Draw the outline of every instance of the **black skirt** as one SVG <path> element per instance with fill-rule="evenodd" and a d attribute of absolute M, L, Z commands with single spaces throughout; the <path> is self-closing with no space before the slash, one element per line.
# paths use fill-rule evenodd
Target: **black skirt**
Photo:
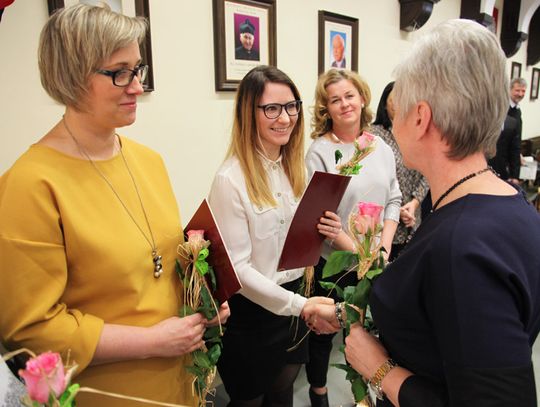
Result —
<path fill-rule="evenodd" d="M 250 400 L 268 392 L 273 383 L 287 364 L 305 364 L 308 359 L 308 340 L 304 337 L 307 332 L 307 328 L 304 322 L 300 317 L 280 316 L 269 311 L 249 300 L 240 294 L 236 294 L 228 300 L 231 314 L 225 325 L 226 329 L 223 338 L 223 349 L 218 364 L 218 370 L 229 397 L 233 400 Z M 298 279 L 281 286 L 285 289 L 296 292 L 302 279 Z M 302 341 L 293 351 L 286 351 L 301 341 Z"/>

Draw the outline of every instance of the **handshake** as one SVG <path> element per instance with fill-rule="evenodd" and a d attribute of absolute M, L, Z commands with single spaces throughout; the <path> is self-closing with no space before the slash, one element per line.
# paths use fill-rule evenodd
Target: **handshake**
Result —
<path fill-rule="evenodd" d="M 341 318 L 342 308 L 337 305 L 332 298 L 318 296 L 309 298 L 303 308 L 301 314 L 302 319 L 304 320 L 309 328 L 317 334 L 329 334 L 337 332 L 343 326 L 338 319 L 338 313 Z M 345 320 L 345 316 L 340 320 Z"/>

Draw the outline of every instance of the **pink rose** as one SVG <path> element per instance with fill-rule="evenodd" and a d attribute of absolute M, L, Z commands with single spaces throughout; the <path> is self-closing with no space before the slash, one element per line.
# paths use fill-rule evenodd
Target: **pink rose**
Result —
<path fill-rule="evenodd" d="M 357 225 L 358 233 L 365 234 L 368 228 L 373 232 L 375 231 L 376 227 L 380 222 L 380 217 L 383 207 L 377 204 L 368 202 L 358 202 L 358 214 L 355 222 Z M 362 227 L 363 233 L 358 227 L 358 225 Z M 367 228 L 363 226 L 367 223 Z"/>
<path fill-rule="evenodd" d="M 190 230 L 187 232 L 188 240 L 192 237 L 195 237 L 204 239 L 204 230 Z"/>
<path fill-rule="evenodd" d="M 204 230 L 190 230 L 187 232 L 188 242 L 193 243 L 199 243 L 203 241 L 204 241 Z"/>
<path fill-rule="evenodd" d="M 354 222 L 356 231 L 362 235 L 365 235 L 371 226 L 372 222 L 371 220 L 372 218 L 368 216 L 359 214 L 355 217 Z"/>
<path fill-rule="evenodd" d="M 357 144 L 358 142 L 359 149 L 363 150 L 371 146 L 375 138 L 373 135 L 365 131 L 357 138 Z"/>
<path fill-rule="evenodd" d="M 48 402 L 50 393 L 53 392 L 56 398 L 64 392 L 69 380 L 66 380 L 63 363 L 58 353 L 49 352 L 45 352 L 27 361 L 25 369 L 19 371 L 20 376 L 23 378 L 29 395 L 31 399 L 40 403 L 44 403 Z"/>

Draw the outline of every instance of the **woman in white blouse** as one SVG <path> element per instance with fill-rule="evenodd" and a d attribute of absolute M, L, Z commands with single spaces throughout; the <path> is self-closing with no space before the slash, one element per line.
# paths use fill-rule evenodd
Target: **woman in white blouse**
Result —
<path fill-rule="evenodd" d="M 305 340 L 292 351 L 286 351 L 302 339 L 307 329 L 300 316 L 306 319 L 310 316 L 302 312 L 306 304 L 321 303 L 333 304 L 333 300 L 322 297 L 306 298 L 299 293 L 304 268 L 277 272 L 278 259 L 284 243 L 288 228 L 306 184 L 306 172 L 303 155 L 304 142 L 302 104 L 297 88 L 286 74 L 274 67 L 258 66 L 250 71 L 240 83 L 236 98 L 232 138 L 226 160 L 216 174 L 209 196 L 209 201 L 226 243 L 243 288 L 229 300 L 231 312 L 223 339 L 223 352 L 218 363 L 218 370 L 231 400 L 230 406 L 255 407 L 263 405 L 280 406 L 292 406 L 293 384 L 302 364 L 306 362 L 308 354 Z M 318 227 L 322 234 L 332 240 L 341 229 L 340 219 L 334 214 L 328 211 Z M 320 331 L 325 332 L 325 326 L 317 326 Z"/>

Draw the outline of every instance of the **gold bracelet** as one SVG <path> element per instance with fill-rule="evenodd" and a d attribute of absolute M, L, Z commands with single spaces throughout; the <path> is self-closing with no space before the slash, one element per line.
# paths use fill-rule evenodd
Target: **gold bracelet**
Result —
<path fill-rule="evenodd" d="M 382 390 L 382 382 L 385 377 L 393 368 L 397 366 L 397 364 L 393 359 L 389 359 L 383 363 L 378 369 L 374 375 L 369 379 L 368 384 L 371 389 L 379 400 L 384 400 L 384 394 Z"/>

